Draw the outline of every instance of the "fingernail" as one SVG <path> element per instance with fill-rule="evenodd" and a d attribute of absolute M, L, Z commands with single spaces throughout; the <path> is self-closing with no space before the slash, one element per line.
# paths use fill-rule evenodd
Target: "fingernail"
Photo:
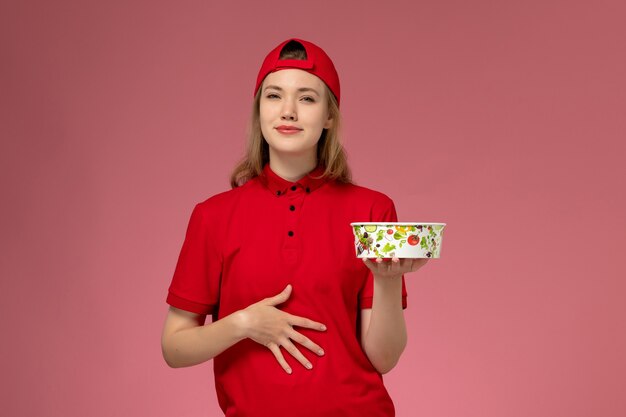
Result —
<path fill-rule="evenodd" d="M 324 352 L 321 348 L 319 351 L 318 349 L 318 354 L 321 355 L 325 354 L 324 353 Z"/>
<path fill-rule="evenodd" d="M 321 325 L 323 326 L 320 326 L 321 331 L 322 330 L 326 330 L 327 329 L 325 325 Z"/>
<path fill-rule="evenodd" d="M 291 374 L 292 372 L 291 368 L 287 368 L 286 371 L 288 374 Z"/>
<path fill-rule="evenodd" d="M 311 363 L 307 363 L 306 366 L 308 369 L 312 369 L 312 364 Z"/>

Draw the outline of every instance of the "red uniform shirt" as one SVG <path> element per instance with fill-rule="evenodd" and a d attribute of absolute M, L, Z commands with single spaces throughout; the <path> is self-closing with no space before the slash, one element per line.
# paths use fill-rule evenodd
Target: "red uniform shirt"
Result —
<path fill-rule="evenodd" d="M 266 164 L 262 174 L 237 188 L 217 194 L 196 205 L 192 213 L 166 301 L 174 307 L 201 314 L 211 314 L 214 321 L 281 292 L 289 284 L 293 285 L 290 299 L 276 307 L 286 312 L 326 324 L 326 332 L 294 326 L 295 330 L 308 337 L 324 349 L 325 355 L 318 356 L 297 342 L 292 342 L 314 366 L 310 371 L 285 350 L 280 348 L 293 373 L 287 374 L 269 349 L 250 339 L 244 339 L 214 358 L 214 375 L 219 405 L 227 417 L 296 416 L 390 417 L 395 415 L 394 406 L 381 378 L 360 345 L 360 309 L 373 307 L 373 275 L 356 255 L 351 222 L 380 221 L 398 221 L 394 204 L 385 194 L 359 186 L 312 178 L 324 172 L 321 165 L 294 184 L 281 178 Z M 402 307 L 406 308 L 406 286 L 402 276 Z"/>

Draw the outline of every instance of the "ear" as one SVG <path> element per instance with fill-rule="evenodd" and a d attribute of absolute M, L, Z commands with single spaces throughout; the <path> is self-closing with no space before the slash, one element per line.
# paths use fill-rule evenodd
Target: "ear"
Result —
<path fill-rule="evenodd" d="M 324 129 L 328 129 L 333 126 L 334 119 L 331 118 L 330 115 L 329 116 L 326 122 L 325 121 Z"/>

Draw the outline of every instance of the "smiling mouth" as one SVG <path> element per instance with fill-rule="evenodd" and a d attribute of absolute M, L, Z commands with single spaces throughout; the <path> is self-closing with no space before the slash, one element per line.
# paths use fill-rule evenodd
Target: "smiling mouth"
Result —
<path fill-rule="evenodd" d="M 279 133 L 286 134 L 294 134 L 298 133 L 302 131 L 301 129 L 282 129 L 278 128 L 276 129 Z"/>
<path fill-rule="evenodd" d="M 275 128 L 279 130 L 301 130 L 303 129 L 291 126 L 279 126 Z"/>

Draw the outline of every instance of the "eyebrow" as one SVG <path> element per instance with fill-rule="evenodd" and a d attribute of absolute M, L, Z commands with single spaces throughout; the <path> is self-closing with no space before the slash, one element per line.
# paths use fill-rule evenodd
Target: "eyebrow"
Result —
<path fill-rule="evenodd" d="M 297 89 L 298 92 L 305 92 L 310 91 L 314 93 L 319 96 L 321 95 L 315 90 L 316 89 L 306 87 L 302 87 Z M 284 90 L 280 87 L 275 85 L 269 85 L 264 88 L 264 91 L 270 89 L 274 89 L 279 91 L 283 91 Z"/>

